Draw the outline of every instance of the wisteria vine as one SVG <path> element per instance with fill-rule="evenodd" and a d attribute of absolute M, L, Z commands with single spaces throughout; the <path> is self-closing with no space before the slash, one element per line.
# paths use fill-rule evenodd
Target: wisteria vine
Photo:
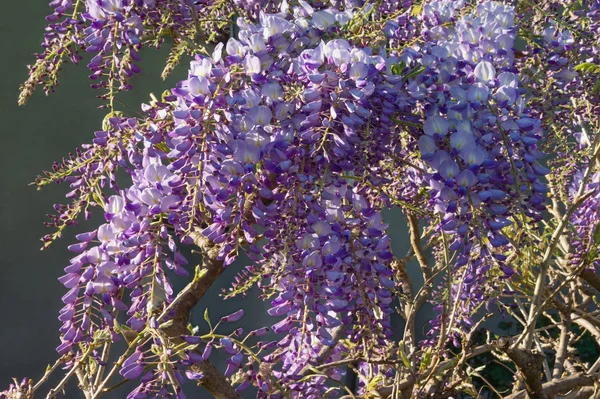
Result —
<path fill-rule="evenodd" d="M 88 219 L 97 208 L 105 221 L 92 231 L 78 234 L 69 248 L 75 255 L 59 280 L 65 286 L 57 364 L 67 370 L 65 379 L 47 395 L 53 398 L 73 376 L 87 399 L 95 399 L 112 390 L 117 375 L 133 383 L 128 398 L 184 398 L 184 381 L 195 380 L 215 397 L 300 398 L 445 397 L 476 392 L 476 384 L 490 385 L 468 360 L 491 350 L 500 350 L 524 376 L 513 392 L 544 393 L 543 380 L 526 371 L 521 360 L 542 348 L 536 332 L 537 319 L 566 282 L 552 280 L 554 263 L 567 282 L 578 276 L 593 287 L 600 251 L 598 207 L 598 123 L 600 2 L 592 1 L 531 2 L 527 1 L 331 1 L 53 0 L 43 44 L 18 99 L 23 105 L 38 85 L 52 93 L 64 62 L 80 63 L 88 52 L 91 87 L 99 91 L 107 113 L 102 129 L 86 144 L 36 180 L 38 188 L 54 182 L 69 184 L 68 204 L 57 204 L 48 224 L 55 231 L 42 238 L 46 248 L 82 217 Z M 248 309 L 225 316 L 207 329 L 188 325 L 188 315 L 214 281 L 244 252 L 251 260 L 224 295 L 227 299 L 243 296 L 255 285 L 270 304 L 271 324 L 249 332 L 221 333 L 220 325 L 240 321 Z M 193 56 L 186 79 L 142 107 L 143 117 L 128 117 L 114 105 L 119 91 L 130 90 L 144 47 L 172 46 L 163 75 L 168 75 L 185 55 Z M 513 347 L 499 342 L 476 347 L 473 334 L 486 319 L 481 312 L 493 306 L 523 322 Z M 400 209 L 408 222 L 412 249 L 403 257 L 393 252 L 387 226 L 382 214 L 391 207 Z M 0 398 L 33 398 L 41 383 L 17 380 Z M 435 309 L 424 339 L 417 341 L 415 316 L 427 301 Z M 213 349 L 228 354 L 227 370 L 217 370 L 210 361 Z M 182 249 L 190 246 L 202 254 L 202 264 L 192 269 Z M 179 293 L 172 290 L 171 274 L 189 277 L 189 285 Z M 128 348 L 111 364 L 111 345 L 125 337 Z M 424 282 L 415 286 L 407 270 L 413 258 Z M 398 313 L 406 324 L 400 341 L 393 321 Z M 547 383 L 555 376 L 544 362 Z M 593 366 L 585 378 L 595 378 Z"/>

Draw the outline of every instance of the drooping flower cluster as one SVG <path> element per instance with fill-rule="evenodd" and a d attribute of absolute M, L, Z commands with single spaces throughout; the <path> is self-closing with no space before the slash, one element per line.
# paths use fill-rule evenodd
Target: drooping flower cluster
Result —
<path fill-rule="evenodd" d="M 589 269 L 598 270 L 600 259 L 600 240 L 598 227 L 600 223 L 599 212 L 599 202 L 600 198 L 598 192 L 600 175 L 594 174 L 584 187 L 583 194 L 589 195 L 577 209 L 573 213 L 570 219 L 575 231 L 571 234 L 571 240 L 569 244 L 575 248 L 573 258 L 569 260 L 575 268 L 583 267 Z M 574 176 L 569 191 L 569 197 L 571 201 L 575 201 L 580 194 L 580 187 L 583 182 L 584 175 L 584 171 L 577 171 Z"/>
<path fill-rule="evenodd" d="M 463 4 L 459 2 L 434 2 L 424 6 L 423 17 L 428 27 L 423 33 L 426 42 L 420 55 L 409 49 L 399 57 L 407 61 L 407 67 L 422 64 L 423 72 L 407 84 L 409 93 L 423 105 L 425 116 L 422 133 L 417 139 L 421 157 L 430 173 L 426 178 L 430 191 L 431 205 L 439 222 L 439 229 L 449 240 L 448 248 L 456 253 L 453 275 L 455 279 L 454 300 L 464 304 L 453 311 L 469 316 L 471 308 L 480 304 L 490 286 L 485 280 L 498 269 L 501 276 L 510 277 L 514 272 L 504 261 L 506 257 L 503 252 L 509 242 L 502 231 L 516 222 L 520 227 L 529 220 L 537 221 L 545 207 L 544 197 L 547 190 L 540 177 L 548 172 L 538 161 L 544 156 L 536 147 L 541 136 L 540 121 L 529 117 L 524 109 L 517 71 L 513 66 L 515 33 L 514 8 L 496 3 L 481 3 L 472 13 L 457 19 L 456 12 Z"/>
<path fill-rule="evenodd" d="M 76 64 L 82 60 L 82 52 L 92 53 L 93 57 L 88 66 L 91 72 L 92 87 L 106 91 L 99 97 L 107 101 L 107 106 L 113 111 L 116 92 L 131 89 L 130 78 L 141 71 L 138 65 L 142 47 L 158 47 L 168 38 L 173 39 L 173 47 L 162 77 L 172 71 L 184 54 L 192 54 L 207 51 L 197 41 L 216 42 L 236 32 L 229 32 L 231 19 L 237 17 L 258 20 L 260 12 L 287 14 L 290 7 L 287 1 L 261 0 L 249 2 L 240 1 L 184 0 L 85 0 L 74 2 L 70 0 L 51 0 L 50 5 L 54 11 L 45 18 L 49 23 L 42 45 L 45 50 L 37 55 L 35 64 L 30 67 L 30 77 L 21 87 L 20 103 L 24 104 L 38 85 L 42 85 L 46 93 L 53 92 L 58 85 L 59 73 L 64 63 L 69 61 Z M 369 5 L 363 1 L 351 1 L 344 4 L 316 0 L 302 1 L 296 10 L 315 10 L 326 9 L 333 6 L 343 10 Z M 383 2 L 379 7 L 379 12 L 392 13 L 399 6 L 392 2 Z M 304 11 L 300 11 L 296 17 L 301 18 Z M 320 17 L 328 20 L 323 13 Z M 411 3 L 406 1 L 405 8 Z"/>
<path fill-rule="evenodd" d="M 74 2 L 70 0 L 51 0 L 50 5 L 54 12 L 46 17 L 49 24 L 42 44 L 44 51 L 36 56 L 36 63 L 30 67 L 30 77 L 21 88 L 20 103 L 25 103 L 37 85 L 42 85 L 46 93 L 53 91 L 58 84 L 58 75 L 65 61 L 79 63 L 83 58 L 80 53 L 85 52 L 94 55 L 88 67 L 91 71 L 92 87 L 107 91 L 101 96 L 112 110 L 114 97 L 117 91 L 131 89 L 130 78 L 141 71 L 137 64 L 140 60 L 139 52 L 143 46 L 159 47 L 167 37 L 173 38 L 174 46 L 165 71 L 170 72 L 184 53 L 198 52 L 203 48 L 194 42 L 198 39 L 213 41 L 219 40 L 229 27 L 231 13 L 257 16 L 256 7 L 250 10 L 232 2 L 161 0 L 85 0 Z"/>
<path fill-rule="evenodd" d="M 180 275 L 188 275 L 183 267 L 188 263 L 177 249 L 173 236 L 167 232 L 166 223 L 177 225 L 177 213 L 171 210 L 181 201 L 181 183 L 160 161 L 159 157 L 146 154 L 133 177 L 134 185 L 120 194 L 109 197 L 104 205 L 106 223 L 94 231 L 77 235 L 79 243 L 69 246 L 70 250 L 80 254 L 71 260 L 71 264 L 65 270 L 66 274 L 59 279 L 69 290 L 62 299 L 65 305 L 59 318 L 63 323 L 62 332 L 62 343 L 57 350 L 62 354 L 72 349 L 79 342 L 92 340 L 96 331 L 106 329 L 114 335 L 113 324 L 117 310 L 126 311 L 130 317 L 128 323 L 131 328 L 139 332 L 145 327 L 157 306 L 163 302 L 172 300 L 173 291 L 165 272 L 165 266 Z M 131 294 L 132 304 L 128 307 L 122 302 L 124 288 Z"/>
<path fill-rule="evenodd" d="M 281 371 L 275 369 L 271 372 L 294 390 L 318 396 L 328 388 L 321 377 L 297 385 L 311 360 L 325 347 L 338 344 L 332 338 L 334 328 L 345 328 L 344 334 L 359 344 L 366 330 L 348 327 L 359 320 L 384 342 L 390 333 L 392 273 L 389 267 L 391 255 L 383 221 L 367 187 L 380 181 L 372 173 L 384 157 L 392 138 L 391 116 L 399 109 L 399 95 L 393 85 L 385 79 L 386 61 L 338 38 L 324 43 L 318 41 L 327 31 L 334 31 L 351 17 L 349 13 L 330 10 L 315 11 L 306 6 L 292 10 L 304 19 L 295 23 L 280 15 L 262 15 L 259 24 L 240 23 L 239 41 L 231 38 L 224 48 L 217 48 L 212 59 L 199 58 L 192 63 L 189 79 L 173 90 L 176 105 L 172 130 L 166 133 L 172 167 L 198 179 L 190 188 L 183 207 L 201 200 L 212 221 L 203 233 L 214 242 L 222 245 L 220 256 L 227 265 L 235 259 L 241 239 L 247 242 L 250 256 L 257 261 L 256 273 L 262 275 L 262 289 L 277 294 L 270 313 L 283 319 L 273 326 L 275 333 L 288 333 L 278 344 L 278 354 L 263 357 L 267 363 L 281 363 Z M 259 229 L 268 241 L 264 244 L 256 242 Z M 362 347 L 355 349 L 368 353 L 378 346 Z M 344 350 L 341 344 L 324 361 Z M 260 378 L 256 370 L 249 373 L 248 379 Z M 216 106 L 226 108 L 226 112 L 215 111 Z"/>
<path fill-rule="evenodd" d="M 305 3 L 278 14 L 261 14 L 257 24 L 238 19 L 239 37 L 217 46 L 211 58 L 199 56 L 191 64 L 189 77 L 160 102 L 147 107 L 148 120 L 141 124 L 113 117 L 111 130 L 98 133 L 93 147 L 79 158 L 82 178 L 69 181 L 80 197 L 86 188 L 82 181 L 109 172 L 111 187 L 118 189 L 113 168 L 126 167 L 134 185 L 102 201 L 90 190 L 87 197 L 104 206 L 106 222 L 95 231 L 78 236 L 80 243 L 70 247 L 78 253 L 61 280 L 70 290 L 64 299 L 61 353 L 71 350 L 76 343 L 93 340 L 95 330 L 108 330 L 117 339 L 112 327 L 116 310 L 127 310 L 129 327 L 138 333 L 154 323 L 154 311 L 174 300 L 164 266 L 184 275 L 186 261 L 176 249 L 175 236 L 188 243 L 194 226 L 209 224 L 202 233 L 221 248 L 218 257 L 226 266 L 236 258 L 241 244 L 256 263 L 249 272 L 269 296 L 275 296 L 270 314 L 281 319 L 273 325 L 273 332 L 284 335 L 274 351 L 261 347 L 261 362 L 271 365 L 270 373 L 297 395 L 320 397 L 331 386 L 323 377 L 304 378 L 310 365 L 350 356 L 385 358 L 389 345 L 394 281 L 390 263 L 392 256 L 380 210 L 392 200 L 377 189 L 393 175 L 385 166 L 391 156 L 404 156 L 406 149 L 418 145 L 426 173 L 411 167 L 414 186 L 427 181 L 434 217 L 440 217 L 439 229 L 453 238 L 449 248 L 460 255 L 453 268 L 463 276 L 464 287 L 454 289 L 455 300 L 482 298 L 481 282 L 489 272 L 492 252 L 502 267 L 503 256 L 493 249 L 507 244 L 499 230 L 509 225 L 508 217 L 529 202 L 527 217 L 537 218 L 540 186 L 536 176 L 543 173 L 535 147 L 538 125 L 521 113 L 517 75 L 510 69 L 513 38 L 512 9 L 488 3 L 450 28 L 445 23 L 461 5 L 439 2 L 424 7 L 424 19 L 432 26 L 422 33 L 428 42 L 422 49 L 411 47 L 390 57 L 334 37 L 356 14 L 334 9 L 315 9 Z M 249 354 L 234 342 L 220 344 L 231 356 L 228 375 L 243 367 L 241 388 L 251 383 L 261 388 L 265 398 L 275 388 L 254 362 L 243 363 Z M 422 131 L 412 129 L 412 140 L 402 140 L 393 120 L 398 114 L 409 115 L 416 104 L 426 110 Z M 123 372 L 128 379 L 141 377 L 145 343 L 140 343 Z M 138 390 L 161 390 L 154 377 L 142 382 Z M 93 159 L 98 147 L 112 149 L 108 160 Z M 398 41 L 399 22 L 396 18 L 385 30 Z M 345 369 L 329 368 L 329 377 L 339 381 Z M 521 204 L 511 207 L 506 196 L 521 196 Z M 489 19 L 498 21 L 487 31 L 477 29 Z M 94 10 L 96 17 L 108 18 L 105 8 Z M 132 298 L 130 307 L 122 303 L 124 292 Z M 461 311 L 468 315 L 468 300 Z"/>
<path fill-rule="evenodd" d="M 593 1 L 578 2 L 572 1 L 565 1 L 563 6 L 571 11 L 567 14 L 563 14 L 558 4 L 545 4 L 538 9 L 544 17 L 544 23 L 536 23 L 534 14 L 528 24 L 535 27 L 534 31 L 524 36 L 520 57 L 516 59 L 516 65 L 522 72 L 521 77 L 529 89 L 529 105 L 531 114 L 542 121 L 542 127 L 547 133 L 544 149 L 554 152 L 558 155 L 547 161 L 553 172 L 549 179 L 551 194 L 558 197 L 565 203 L 570 200 L 568 190 L 572 176 L 591 155 L 594 150 L 591 145 L 595 139 L 593 118 L 600 110 L 600 103 L 598 95 L 600 91 L 600 44 L 597 33 L 600 29 L 600 3 Z M 542 93 L 552 92 L 552 96 L 547 96 Z M 538 61 L 543 67 L 537 66 Z"/>

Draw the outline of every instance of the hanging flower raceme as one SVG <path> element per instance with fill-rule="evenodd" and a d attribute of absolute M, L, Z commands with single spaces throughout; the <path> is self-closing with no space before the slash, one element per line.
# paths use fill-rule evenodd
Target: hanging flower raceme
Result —
<path fill-rule="evenodd" d="M 148 324 L 155 310 L 160 310 L 163 302 L 169 303 L 173 298 L 173 291 L 164 271 L 166 267 L 181 275 L 188 275 L 183 267 L 188 263 L 177 249 L 174 238 L 167 230 L 167 223 L 177 225 L 177 206 L 181 201 L 181 183 L 160 161 L 159 157 L 145 155 L 140 169 L 133 177 L 134 185 L 120 194 L 108 198 L 104 206 L 106 223 L 94 231 L 77 235 L 79 243 L 69 246 L 70 250 L 81 254 L 71 260 L 71 264 L 65 270 L 67 274 L 59 279 L 69 290 L 62 299 L 65 304 L 59 317 L 62 322 L 62 343 L 58 349 L 61 354 L 72 349 L 74 344 L 84 341 L 89 343 L 97 330 L 109 330 L 113 335 L 112 340 L 118 339 L 113 330 L 113 324 L 117 310 L 126 311 L 130 317 L 128 323 L 131 328 L 139 332 Z M 128 308 L 122 301 L 125 292 L 131 296 L 132 304 Z"/>
<path fill-rule="evenodd" d="M 353 350 L 366 354 L 385 343 L 390 334 L 391 290 L 394 286 L 389 263 L 392 257 L 381 216 L 358 181 L 377 183 L 371 173 L 384 158 L 392 136 L 391 117 L 397 111 L 400 95 L 386 77 L 386 60 L 339 39 L 323 42 L 318 39 L 328 32 L 334 32 L 352 15 L 334 10 L 315 11 L 305 6 L 291 10 L 296 15 L 303 14 L 306 19 L 295 23 L 280 14 L 262 14 L 258 25 L 240 22 L 239 40 L 230 39 L 226 46 L 217 48 L 211 59 L 198 57 L 191 65 L 189 78 L 177 86 L 168 100 L 176 104 L 172 112 L 173 124 L 161 131 L 168 149 L 167 157 L 172 160 L 170 168 L 188 182 L 179 227 L 198 224 L 197 214 L 185 212 L 201 206 L 213 221 L 203 233 L 221 247 L 220 258 L 227 265 L 236 258 L 240 241 L 248 244 L 248 255 L 258 262 L 257 271 L 269 280 L 261 283 L 263 290 L 278 293 L 271 314 L 283 318 L 272 327 L 275 332 L 288 334 L 280 343 L 277 356 L 264 355 L 265 361 L 282 364 L 272 371 L 280 381 L 298 392 L 327 390 L 328 385 L 320 378 L 297 384 L 320 351 L 331 345 L 335 349 L 323 361 L 346 350 L 333 336 L 338 328 L 359 345 Z M 358 319 L 372 327 L 368 333 L 381 339 L 371 348 L 358 343 L 367 331 L 348 327 Z M 245 379 L 258 381 L 261 377 L 252 368 Z M 230 362 L 233 369 L 243 366 L 240 359 Z M 331 370 L 339 378 L 343 370 Z M 267 241 L 263 244 L 257 241 L 261 235 Z"/>
<path fill-rule="evenodd" d="M 572 252 L 575 254 L 571 262 L 574 268 L 583 267 L 590 269 L 597 270 L 600 265 L 600 242 L 598 226 L 600 223 L 598 216 L 599 202 L 598 186 L 599 188 L 600 175 L 594 174 L 584 188 L 584 193 L 592 193 L 573 214 L 570 219 L 574 229 L 570 243 L 576 250 Z M 581 171 L 577 171 L 573 177 L 571 185 L 569 188 L 569 197 L 572 202 L 576 199 L 585 174 Z"/>
<path fill-rule="evenodd" d="M 515 32 L 513 8 L 492 2 L 480 3 L 473 12 L 461 18 L 455 16 L 462 4 L 442 1 L 430 3 L 424 7 L 424 18 L 429 27 L 423 33 L 426 42 L 419 54 L 409 49 L 399 57 L 410 68 L 420 64 L 424 70 L 416 78 L 408 81 L 407 86 L 413 97 L 421 102 L 425 112 L 422 135 L 417 139 L 421 157 L 430 172 L 427 176 L 432 206 L 439 221 L 439 229 L 449 240 L 447 248 L 457 254 L 453 267 L 457 285 L 453 300 L 462 303 L 453 311 L 463 315 L 466 322 L 471 310 L 487 295 L 483 287 L 491 287 L 486 281 L 491 274 L 509 277 L 515 272 L 503 261 L 507 258 L 503 253 L 509 242 L 502 231 L 516 223 L 521 226 L 529 220 L 535 222 L 540 220 L 547 188 L 540 178 L 548 172 L 538 161 L 543 155 L 536 147 L 541 136 L 540 121 L 528 116 L 524 109 L 517 70 L 513 68 Z"/>
<path fill-rule="evenodd" d="M 163 76 L 167 75 L 175 66 L 184 54 L 203 50 L 194 43 L 199 38 L 214 42 L 226 35 L 230 24 L 230 15 L 235 14 L 246 17 L 257 18 L 259 10 L 279 11 L 280 2 L 261 1 L 249 8 L 233 2 L 162 0 L 85 0 L 74 2 L 70 0 L 51 0 L 50 5 L 54 11 L 46 18 L 49 24 L 42 44 L 44 51 L 36 55 L 36 63 L 30 67 L 30 76 L 22 86 L 19 101 L 23 105 L 38 85 L 43 86 L 46 93 L 54 91 L 59 82 L 59 72 L 65 62 L 79 63 L 83 59 L 81 52 L 91 53 L 93 57 L 88 67 L 91 71 L 92 87 L 106 91 L 100 97 L 107 101 L 107 105 L 112 111 L 115 92 L 131 89 L 130 78 L 141 71 L 138 65 L 140 58 L 139 53 L 142 47 L 158 47 L 170 36 L 175 42 Z"/>
<path fill-rule="evenodd" d="M 593 115 L 600 113 L 600 84 L 597 78 L 600 73 L 600 57 L 598 35 L 600 28 L 600 4 L 596 1 L 582 3 L 567 1 L 564 5 L 572 10 L 568 17 L 561 15 L 559 8 L 548 5 L 538 11 L 544 14 L 545 24 L 537 24 L 531 35 L 526 35 L 522 46 L 521 57 L 517 58 L 515 65 L 523 71 L 522 76 L 530 92 L 530 114 L 542 121 L 542 125 L 547 134 L 545 144 L 548 152 L 553 152 L 557 155 L 548 161 L 553 173 L 549 178 L 551 194 L 560 197 L 562 201 L 568 201 L 569 196 L 567 191 L 572 175 L 578 168 L 578 163 L 586 161 L 594 150 L 590 145 L 594 140 L 594 132 Z M 534 66 L 537 58 L 544 65 L 542 74 Z M 552 92 L 552 97 L 545 96 L 546 92 Z M 584 19 L 586 23 L 578 23 L 578 19 Z M 535 12 L 529 18 L 536 18 Z"/>
<path fill-rule="evenodd" d="M 89 63 L 91 87 L 106 91 L 99 97 L 107 101 L 106 106 L 113 111 L 115 94 L 119 91 L 132 89 L 130 81 L 134 75 L 140 73 L 140 50 L 144 47 L 160 47 L 168 37 L 173 40 L 173 46 L 162 75 L 166 77 L 177 65 L 184 54 L 193 54 L 206 51 L 197 41 L 217 42 L 230 35 L 234 36 L 236 32 L 229 32 L 231 17 L 236 16 L 253 21 L 259 20 L 260 12 L 287 14 L 291 8 L 287 1 L 257 0 L 251 2 L 199 0 L 87 0 L 74 2 L 70 0 L 51 0 L 50 5 L 54 11 L 45 18 L 49 23 L 42 45 L 44 51 L 36 55 L 36 64 L 29 66 L 30 76 L 22 86 L 19 101 L 23 105 L 38 85 L 42 85 L 46 93 L 53 92 L 59 83 L 59 72 L 65 62 L 79 63 L 83 58 L 81 52 L 91 53 L 93 57 Z M 317 12 L 315 20 L 321 28 L 332 24 L 332 4 L 317 0 L 301 1 L 299 7 L 294 7 L 295 17 L 300 20 L 308 13 Z M 339 5 L 337 9 L 348 9 L 364 6 L 364 1 Z M 393 2 L 384 2 L 380 7 L 382 12 L 391 12 Z"/>

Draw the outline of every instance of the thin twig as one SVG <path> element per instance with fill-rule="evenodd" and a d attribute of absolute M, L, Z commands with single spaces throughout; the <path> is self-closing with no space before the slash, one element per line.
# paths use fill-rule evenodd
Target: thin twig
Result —
<path fill-rule="evenodd" d="M 59 382 L 57 386 L 49 391 L 45 399 L 50 399 L 55 397 L 60 392 L 63 390 L 65 385 L 76 372 L 82 362 L 89 356 L 92 351 L 92 347 L 90 345 L 86 351 L 81 357 L 81 358 L 74 362 L 71 368 L 67 373 L 63 379 Z"/>
<path fill-rule="evenodd" d="M 591 173 L 591 168 L 589 168 L 581 183 L 580 189 L 573 203 L 560 221 L 552 236 L 541 263 L 533 298 L 531 304 L 526 328 L 520 338 L 514 343 L 515 347 L 525 338 L 524 346 L 526 349 L 531 348 L 533 340 L 533 332 L 537 318 L 540 313 L 539 308 L 545 286 L 545 280 L 549 263 L 552 258 L 554 251 L 562 233 L 567 224 L 570 217 L 575 211 L 592 193 L 588 192 L 584 196 L 583 192 Z M 598 152 L 594 154 L 597 156 Z"/>
<path fill-rule="evenodd" d="M 552 373 L 552 378 L 555 379 L 561 377 L 564 370 L 564 361 L 567 355 L 569 343 L 571 321 L 569 315 L 565 315 L 561 314 L 560 316 L 562 322 L 560 326 L 560 335 L 558 344 L 558 348 L 556 350 L 556 358 L 554 366 Z"/>
<path fill-rule="evenodd" d="M 34 392 L 40 388 L 48 379 L 51 374 L 62 364 L 66 361 L 66 359 L 63 355 L 63 357 L 59 358 L 53 365 L 48 367 L 45 373 L 39 381 L 33 386 L 32 391 Z"/>

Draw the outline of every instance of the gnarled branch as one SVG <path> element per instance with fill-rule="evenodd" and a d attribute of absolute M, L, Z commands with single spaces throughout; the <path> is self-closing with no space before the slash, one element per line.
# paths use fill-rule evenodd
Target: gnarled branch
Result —
<path fill-rule="evenodd" d="M 224 270 L 223 262 L 217 258 L 220 248 L 199 232 L 193 232 L 191 236 L 202 254 L 202 269 L 186 287 L 179 293 L 175 299 L 163 312 L 158 318 L 158 322 L 171 321 L 161 330 L 176 346 L 186 342 L 180 337 L 189 334 L 187 326 L 190 312 L 204 295 Z M 207 390 L 217 399 L 236 399 L 240 397 L 227 380 L 210 361 L 205 361 L 191 367 L 193 371 L 203 373 L 203 378 L 199 380 L 199 384 Z"/>

